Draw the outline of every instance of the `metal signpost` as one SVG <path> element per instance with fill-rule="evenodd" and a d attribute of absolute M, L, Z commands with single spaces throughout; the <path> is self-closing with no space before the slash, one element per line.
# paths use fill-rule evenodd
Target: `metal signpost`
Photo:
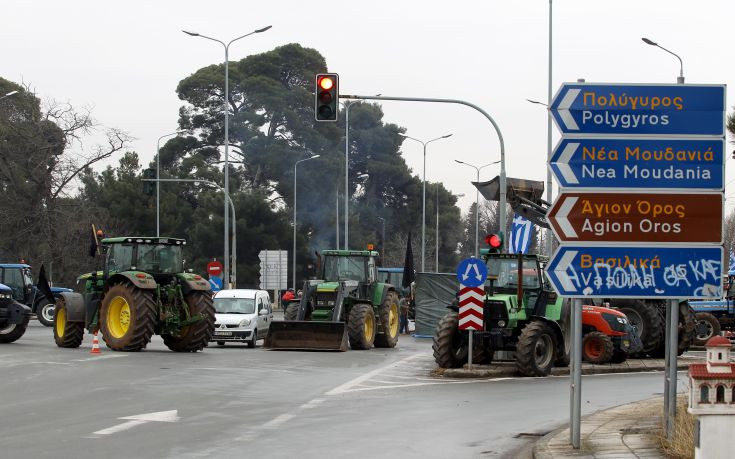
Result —
<path fill-rule="evenodd" d="M 458 298 L 459 308 L 458 317 L 459 321 L 458 330 L 468 330 L 468 367 L 472 368 L 473 340 L 473 331 L 477 330 L 482 331 L 484 327 L 484 304 L 485 294 L 483 285 L 487 277 L 487 269 L 484 263 L 481 259 L 472 257 L 464 260 L 457 266 L 457 278 L 460 282 L 459 299 Z"/>
<path fill-rule="evenodd" d="M 288 261 L 288 251 L 282 250 L 261 250 L 258 255 L 260 262 L 260 279 L 259 288 L 263 290 L 274 290 L 276 293 L 276 297 L 280 299 L 280 291 L 287 289 Z"/>
<path fill-rule="evenodd" d="M 675 409 L 679 301 L 683 299 L 720 297 L 722 290 L 723 250 L 722 246 L 725 132 L 725 87 L 721 85 L 669 85 L 564 83 L 550 105 L 550 111 L 563 136 L 549 159 L 549 167 L 559 181 L 561 191 L 548 215 L 552 230 L 561 243 L 548 265 L 547 274 L 557 293 L 574 299 L 572 311 L 572 361 L 570 380 L 570 439 L 574 448 L 580 448 L 581 386 L 581 309 L 584 298 L 615 298 L 668 299 L 666 331 L 666 370 L 664 406 L 667 436 L 673 437 Z"/>

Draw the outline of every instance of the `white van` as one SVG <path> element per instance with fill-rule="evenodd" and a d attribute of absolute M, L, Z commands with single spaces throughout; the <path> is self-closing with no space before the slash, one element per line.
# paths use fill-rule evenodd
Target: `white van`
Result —
<path fill-rule="evenodd" d="M 215 331 L 210 340 L 221 346 L 228 342 L 246 342 L 250 348 L 255 347 L 258 339 L 263 339 L 267 335 L 269 326 L 273 319 L 272 308 L 268 292 L 263 290 L 239 289 L 221 290 L 214 295 L 214 305 L 216 314 Z"/>

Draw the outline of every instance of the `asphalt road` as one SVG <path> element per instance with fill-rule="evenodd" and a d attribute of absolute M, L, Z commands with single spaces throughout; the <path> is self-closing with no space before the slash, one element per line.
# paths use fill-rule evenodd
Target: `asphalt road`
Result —
<path fill-rule="evenodd" d="M 102 345 L 102 355 L 90 355 L 91 337 L 87 335 L 80 349 L 59 349 L 54 344 L 51 330 L 32 321 L 25 336 L 15 343 L 0 346 L 0 371 L 3 389 L 0 393 L 0 458 L 104 458 L 295 457 L 510 457 L 535 437 L 568 422 L 569 377 L 531 378 L 507 378 L 492 380 L 450 380 L 429 376 L 434 366 L 431 354 L 431 340 L 401 336 L 398 348 L 336 353 L 270 351 L 229 344 L 223 348 L 213 346 L 193 355 L 169 352 L 157 336 L 143 353 L 114 353 Z M 663 391 L 663 373 L 634 373 L 583 377 L 583 413 L 650 397 Z M 152 412 L 158 421 L 137 417 Z M 685 386 L 684 374 L 680 372 L 680 390 Z"/>

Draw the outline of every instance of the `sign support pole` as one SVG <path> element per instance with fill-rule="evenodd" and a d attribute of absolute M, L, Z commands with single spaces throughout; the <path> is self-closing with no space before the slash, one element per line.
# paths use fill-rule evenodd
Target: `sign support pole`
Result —
<path fill-rule="evenodd" d="M 472 329 L 471 328 L 468 332 L 468 369 L 472 370 L 472 364 L 473 364 L 472 360 L 473 350 L 473 336 L 474 334 Z"/>
<path fill-rule="evenodd" d="M 669 357 L 669 367 L 667 377 L 668 381 L 667 394 L 668 398 L 667 411 L 667 438 L 672 441 L 675 431 L 676 404 L 677 398 L 677 364 L 679 308 L 679 301 L 675 299 L 669 300 L 668 309 L 670 309 L 670 323 L 668 324 L 669 332 L 669 339 L 666 345 L 668 349 Z"/>
<path fill-rule="evenodd" d="M 581 439 L 581 367 L 582 333 L 582 312 L 583 300 L 578 298 L 574 298 L 572 308 L 572 366 L 570 374 L 572 391 L 571 396 L 571 418 L 570 435 L 571 443 L 574 449 L 580 449 Z"/>
<path fill-rule="evenodd" d="M 666 311 L 664 328 L 665 334 L 664 340 L 665 350 L 664 360 L 665 365 L 664 374 L 664 404 L 663 408 L 664 414 L 664 431 L 668 433 L 669 423 L 669 418 L 668 414 L 669 404 L 670 368 L 670 353 L 671 349 L 669 344 L 670 340 L 671 308 L 668 300 L 666 300 Z"/>

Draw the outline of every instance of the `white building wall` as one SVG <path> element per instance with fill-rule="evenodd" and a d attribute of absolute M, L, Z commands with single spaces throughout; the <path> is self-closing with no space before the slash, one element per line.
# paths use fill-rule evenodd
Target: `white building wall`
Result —
<path fill-rule="evenodd" d="M 699 443 L 699 447 L 695 449 L 695 459 L 731 459 L 735 456 L 733 440 L 735 433 L 735 416 L 731 415 L 718 415 L 708 414 L 697 417 L 700 422 Z"/>

